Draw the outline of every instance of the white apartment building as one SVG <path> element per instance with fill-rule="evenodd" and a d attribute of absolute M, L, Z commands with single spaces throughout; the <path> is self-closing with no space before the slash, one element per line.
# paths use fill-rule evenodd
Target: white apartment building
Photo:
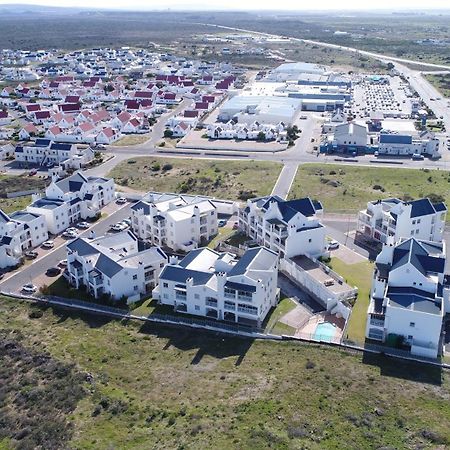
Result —
<path fill-rule="evenodd" d="M 129 303 L 139 300 L 142 295 L 149 295 L 157 284 L 160 273 L 168 260 L 167 256 L 159 247 L 153 247 L 139 252 L 137 238 L 131 231 L 99 237 L 94 239 L 84 238 L 78 238 L 67 245 L 67 269 L 65 276 L 71 285 L 77 288 L 86 287 L 90 294 L 97 298 L 107 295 L 116 301 L 126 296 Z"/>
<path fill-rule="evenodd" d="M 149 193 L 140 201 L 131 207 L 132 230 L 139 238 L 154 245 L 166 246 L 174 250 L 181 250 L 188 251 L 205 244 L 218 233 L 217 212 L 216 208 L 212 201 L 203 197 L 177 195 L 173 194 Z"/>
<path fill-rule="evenodd" d="M 439 354 L 441 333 L 444 314 L 450 310 L 449 303 L 449 289 L 444 285 L 445 253 L 445 246 L 443 242 L 430 242 L 409 238 L 394 246 L 386 244 L 376 260 L 366 330 L 366 336 L 371 339 L 382 341 L 388 341 L 394 337 L 400 336 L 404 343 L 410 346 L 412 354 L 430 357 L 435 357 Z"/>
<path fill-rule="evenodd" d="M 103 207 L 115 199 L 115 188 L 113 179 L 93 177 L 87 177 L 81 172 L 77 172 L 72 175 L 58 181 L 54 181 L 46 188 L 45 197 L 34 195 L 32 204 L 27 207 L 27 211 L 36 214 L 44 215 L 49 232 L 55 235 L 63 231 L 70 226 L 80 220 L 95 217 Z"/>
<path fill-rule="evenodd" d="M 15 157 L 18 162 L 43 165 L 49 163 L 58 165 L 79 155 L 79 152 L 76 145 L 65 143 L 57 143 L 47 139 L 37 139 L 34 143 L 28 145 L 18 146 L 15 149 Z"/>
<path fill-rule="evenodd" d="M 4 268 L 14 266 L 18 264 L 24 252 L 38 246 L 48 239 L 48 234 L 46 222 L 44 216 L 24 211 L 17 211 L 9 215 L 5 214 L 0 208 L 0 268 Z"/>
<path fill-rule="evenodd" d="M 201 316 L 209 318 L 256 326 L 260 325 L 272 307 L 276 306 L 278 299 L 277 277 L 278 273 L 278 255 L 273 251 L 261 247 L 248 250 L 238 261 L 234 255 L 227 253 L 219 253 L 208 248 L 197 249 L 192 251 L 179 262 L 171 262 L 161 271 L 159 286 L 153 290 L 153 296 L 162 304 L 173 306 L 175 311 Z"/>
<path fill-rule="evenodd" d="M 359 212 L 357 223 L 357 231 L 364 236 L 375 240 L 382 243 L 398 243 L 401 238 L 416 237 L 414 238 L 428 241 L 441 242 L 445 226 L 447 208 L 444 203 L 433 204 L 428 198 L 420 199 L 409 202 L 405 202 L 395 198 L 368 202 L 367 209 Z"/>
<path fill-rule="evenodd" d="M 323 211 L 321 203 L 306 198 L 286 201 L 276 195 L 248 200 L 247 206 L 239 211 L 239 228 L 246 234 L 260 245 L 275 251 L 282 257 L 291 257 L 301 255 L 312 257 L 318 257 L 324 254 L 327 250 L 326 233 L 325 228 L 320 221 L 320 217 Z"/>

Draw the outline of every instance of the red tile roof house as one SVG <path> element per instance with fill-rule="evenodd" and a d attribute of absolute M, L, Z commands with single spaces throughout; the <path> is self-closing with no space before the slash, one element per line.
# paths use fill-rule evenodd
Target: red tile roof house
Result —
<path fill-rule="evenodd" d="M 58 105 L 59 110 L 65 113 L 72 114 L 78 114 L 80 111 L 81 106 L 79 103 L 75 104 L 69 103 L 66 103 Z"/>
<path fill-rule="evenodd" d="M 127 110 L 139 110 L 140 108 L 140 103 L 136 100 L 126 100 L 124 105 Z"/>
<path fill-rule="evenodd" d="M 189 118 L 197 118 L 199 115 L 199 111 L 197 110 L 185 110 L 183 114 L 184 117 Z"/>
<path fill-rule="evenodd" d="M 20 130 L 18 135 L 20 140 L 29 140 L 31 136 L 34 136 L 38 134 L 38 129 L 32 124 L 28 124 L 25 126 Z"/>
<path fill-rule="evenodd" d="M 96 142 L 100 144 L 110 144 L 114 142 L 118 139 L 120 138 L 120 133 L 119 133 L 110 127 L 106 127 L 108 128 L 105 128 L 99 132 L 96 138 Z"/>
<path fill-rule="evenodd" d="M 80 101 L 80 97 L 76 95 L 67 95 L 65 99 L 65 103 L 69 103 L 78 104 Z"/>
<path fill-rule="evenodd" d="M 178 124 L 172 129 L 174 138 L 175 137 L 182 137 L 186 136 L 190 129 L 191 129 L 191 125 L 185 122 L 181 122 Z"/>
<path fill-rule="evenodd" d="M 134 98 L 139 99 L 152 99 L 154 95 L 154 93 L 150 91 L 136 91 L 134 94 Z"/>
<path fill-rule="evenodd" d="M 195 105 L 195 109 L 198 110 L 208 110 L 209 108 L 209 104 L 206 102 L 196 102 Z"/>
<path fill-rule="evenodd" d="M 42 124 L 45 122 L 49 121 L 50 117 L 50 111 L 46 110 L 42 110 L 40 111 L 36 111 L 33 116 L 33 122 L 36 124 Z"/>
<path fill-rule="evenodd" d="M 27 114 L 42 110 L 41 109 L 41 105 L 36 103 L 31 103 L 33 104 L 29 104 L 25 105 L 25 110 Z"/>
<path fill-rule="evenodd" d="M 11 122 L 11 118 L 9 116 L 7 111 L 0 110 L 0 125 L 6 125 L 10 123 Z"/>
<path fill-rule="evenodd" d="M 116 128 L 120 130 L 124 127 L 124 126 L 132 117 L 130 113 L 126 111 L 123 111 L 117 115 L 113 120 L 112 118 L 111 124 Z"/>
<path fill-rule="evenodd" d="M 215 97 L 213 96 L 204 95 L 203 97 L 202 95 L 202 102 L 213 103 L 215 102 Z"/>
<path fill-rule="evenodd" d="M 0 94 L 1 97 L 9 97 L 10 95 L 13 91 L 13 89 L 9 87 L 4 87 L 6 88 L 3 88 Z"/>
<path fill-rule="evenodd" d="M 57 137 L 63 133 L 63 130 L 58 126 L 53 126 L 46 131 L 45 136 L 47 139 L 56 140 L 59 138 Z"/>
<path fill-rule="evenodd" d="M 177 98 L 175 93 L 167 92 L 166 92 L 161 95 L 162 96 L 157 97 L 157 98 L 156 102 L 160 104 L 175 104 L 179 103 L 180 100 L 178 99 Z"/>
<path fill-rule="evenodd" d="M 142 127 L 142 125 L 140 121 L 136 118 L 132 118 L 132 119 L 128 121 L 122 129 L 121 131 L 124 133 L 137 133 Z"/>

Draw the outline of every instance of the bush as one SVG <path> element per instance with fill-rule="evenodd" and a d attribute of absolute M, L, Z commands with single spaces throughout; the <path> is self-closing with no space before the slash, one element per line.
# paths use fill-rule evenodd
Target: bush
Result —
<path fill-rule="evenodd" d="M 373 187 L 374 190 L 378 190 L 382 192 L 386 192 L 385 191 L 384 187 L 378 184 L 375 184 Z"/>
<path fill-rule="evenodd" d="M 42 317 L 43 315 L 43 311 L 39 309 L 33 309 L 29 314 L 29 318 L 32 319 L 37 319 Z"/>
<path fill-rule="evenodd" d="M 431 193 L 426 196 L 427 197 L 428 197 L 431 202 L 435 204 L 438 203 L 445 202 L 445 198 L 441 195 L 439 194 Z"/>
<path fill-rule="evenodd" d="M 164 132 L 164 137 L 167 138 L 172 138 L 173 136 L 173 131 L 169 129 L 166 129 Z"/>
<path fill-rule="evenodd" d="M 170 170 L 174 168 L 173 167 L 172 164 L 164 164 L 162 167 L 162 171 L 165 172 Z"/>
<path fill-rule="evenodd" d="M 315 367 L 315 363 L 313 361 L 309 360 L 307 360 L 306 365 L 305 364 L 306 369 L 314 369 Z"/>
<path fill-rule="evenodd" d="M 155 163 L 153 164 L 152 165 L 150 168 L 152 172 L 153 170 L 154 172 L 159 171 L 161 167 L 159 163 Z"/>

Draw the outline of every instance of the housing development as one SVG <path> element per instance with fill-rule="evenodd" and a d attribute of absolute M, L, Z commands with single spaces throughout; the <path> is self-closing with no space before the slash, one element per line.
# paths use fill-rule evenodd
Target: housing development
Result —
<path fill-rule="evenodd" d="M 359 25 L 356 32 L 321 24 L 320 34 L 309 17 L 310 35 L 290 30 L 297 17 L 266 16 L 267 30 L 261 29 L 261 17 L 241 15 L 235 25 L 226 14 L 198 15 L 188 20 L 180 13 L 173 37 L 123 45 L 122 41 L 85 45 L 19 46 L 0 48 L 0 346 L 9 382 L 0 401 L 6 420 L 0 427 L 0 447 L 11 448 L 336 448 L 448 448 L 450 436 L 441 426 L 448 414 L 446 378 L 450 359 L 450 266 L 448 216 L 450 176 L 450 100 L 436 80 L 450 73 L 448 62 L 377 52 L 372 22 Z M 394 415 L 403 375 L 414 390 L 435 369 L 440 375 L 413 397 L 419 424 L 414 430 L 411 408 Z M 24 416 L 44 415 L 43 402 L 54 405 L 44 414 L 65 422 L 61 436 L 46 423 L 41 434 L 37 423 L 28 426 Z M 73 405 L 53 408 L 56 400 L 42 390 L 41 374 L 51 379 L 74 377 L 61 383 L 61 404 L 74 400 Z M 79 359 L 50 374 L 36 365 L 25 378 L 29 361 L 73 358 L 73 348 Z M 423 419 L 421 410 L 430 398 L 443 403 Z M 417 46 L 449 46 L 444 39 L 414 41 Z M 324 416 L 346 402 L 349 408 L 325 422 Z M 80 23 L 99 20 L 81 8 Z M 30 327 L 31 339 L 16 325 L 25 320 Z M 365 366 L 358 382 L 353 377 L 354 366 Z M 37 357 L 24 355 L 33 345 L 41 351 Z M 139 16 L 123 12 L 131 21 L 139 29 Z M 439 426 L 429 422 L 439 409 Z M 22 375 L 13 382 L 12 366 Z"/>

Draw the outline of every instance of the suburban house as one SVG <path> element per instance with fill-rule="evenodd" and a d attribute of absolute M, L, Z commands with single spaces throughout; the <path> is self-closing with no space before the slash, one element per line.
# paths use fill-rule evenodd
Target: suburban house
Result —
<path fill-rule="evenodd" d="M 317 258 L 323 255 L 327 250 L 325 227 L 321 223 L 319 217 L 323 212 L 321 203 L 306 198 L 287 201 L 277 196 L 267 196 L 253 199 L 247 201 L 247 206 L 239 211 L 239 228 L 247 235 L 260 245 L 275 251 L 283 257 L 291 257 L 299 255 L 304 255 Z"/>
<path fill-rule="evenodd" d="M 150 295 L 153 289 L 157 285 L 160 273 L 168 260 L 166 254 L 158 247 L 154 247 L 140 251 L 138 247 L 138 241 L 135 235 L 129 231 L 105 236 L 92 239 L 86 238 L 78 238 L 67 245 L 67 269 L 65 276 L 71 285 L 78 289 L 85 286 L 90 294 L 97 298 L 109 296 L 116 301 L 126 297 L 128 303 L 139 300 L 142 295 Z"/>
<path fill-rule="evenodd" d="M 38 246 L 48 239 L 48 233 L 45 218 L 41 215 L 32 213 L 25 211 L 17 211 L 11 214 L 7 215 L 0 208 L 0 268 L 4 268 L 17 265 L 24 251 L 34 248 Z"/>
<path fill-rule="evenodd" d="M 393 344 L 410 346 L 411 354 L 435 358 L 440 353 L 441 343 L 441 334 L 444 314 L 450 310 L 449 303 L 449 290 L 444 281 L 444 272 L 446 259 L 445 252 L 445 244 L 441 242 L 429 242 L 411 237 L 395 245 L 385 245 L 376 260 L 366 329 L 366 338 Z"/>
<path fill-rule="evenodd" d="M 208 199 L 201 197 L 159 193 L 148 193 L 144 200 L 139 201 L 131 207 L 132 231 L 141 239 L 154 245 L 166 246 L 174 250 L 180 250 L 189 251 L 207 243 L 218 231 L 216 206 Z"/>
<path fill-rule="evenodd" d="M 438 203 L 434 204 L 427 198 L 407 202 L 394 198 L 368 202 L 367 209 L 359 212 L 357 222 L 357 231 L 360 236 L 366 238 L 382 243 L 398 243 L 401 238 L 416 237 L 414 238 L 428 241 L 441 242 L 445 226 L 447 208 L 444 203 Z"/>
<path fill-rule="evenodd" d="M 249 249 L 238 261 L 234 255 L 227 253 L 219 253 L 208 248 L 204 248 L 193 250 L 180 261 L 172 261 L 161 271 L 159 285 L 153 291 L 153 298 L 157 299 L 161 304 L 173 306 L 175 311 L 219 320 L 223 320 L 247 325 L 260 326 L 270 309 L 278 304 L 279 296 L 277 287 L 278 265 L 278 255 L 274 252 L 262 247 Z"/>
<path fill-rule="evenodd" d="M 29 145 L 20 145 L 15 148 L 15 153 L 16 161 L 24 163 L 28 163 L 40 165 L 49 164 L 47 165 L 53 164 L 58 165 L 67 160 L 73 157 L 79 153 L 76 145 L 65 143 L 61 143 L 53 142 L 49 139 L 36 139 L 36 141 Z"/>
<path fill-rule="evenodd" d="M 72 175 L 59 181 L 54 181 L 46 188 L 45 197 L 42 198 L 38 195 L 32 195 L 32 204 L 27 207 L 27 211 L 36 214 L 44 215 L 49 232 L 56 235 L 78 221 L 96 216 L 104 206 L 114 200 L 115 196 L 115 188 L 113 179 L 91 177 L 87 177 L 81 172 L 77 172 Z"/>

